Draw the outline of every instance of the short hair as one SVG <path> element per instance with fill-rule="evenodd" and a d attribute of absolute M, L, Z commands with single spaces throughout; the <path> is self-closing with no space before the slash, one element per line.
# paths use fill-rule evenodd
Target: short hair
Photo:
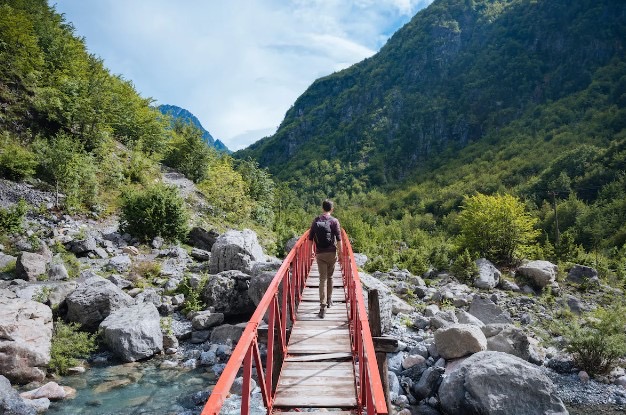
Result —
<path fill-rule="evenodd" d="M 331 200 L 327 199 L 323 201 L 322 206 L 324 212 L 330 212 L 333 208 L 333 203 Z"/>

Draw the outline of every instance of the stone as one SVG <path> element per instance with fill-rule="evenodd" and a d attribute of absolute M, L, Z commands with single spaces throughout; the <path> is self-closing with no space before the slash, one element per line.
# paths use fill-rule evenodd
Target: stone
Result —
<path fill-rule="evenodd" d="M 139 249 L 134 246 L 126 246 L 122 248 L 122 252 L 129 255 L 135 256 L 139 255 Z"/>
<path fill-rule="evenodd" d="M 107 259 L 109 256 L 109 255 L 106 249 L 99 247 L 93 250 L 93 252 L 97 258 L 103 259 Z"/>
<path fill-rule="evenodd" d="M 504 311 L 490 299 L 486 297 L 477 295 L 473 299 L 470 305 L 469 313 L 477 318 L 486 324 L 495 323 L 512 323 L 512 319 L 508 313 Z"/>
<path fill-rule="evenodd" d="M 471 314 L 470 314 L 464 310 L 460 309 L 458 309 L 455 314 L 459 323 L 475 325 L 479 327 L 483 327 L 485 324 L 479 319 Z"/>
<path fill-rule="evenodd" d="M 87 234 L 84 239 L 76 239 L 72 241 L 68 244 L 68 249 L 73 253 L 77 255 L 83 255 L 93 251 L 97 248 L 97 243 L 95 237 L 91 234 Z"/>
<path fill-rule="evenodd" d="M 121 275 L 115 274 L 111 274 L 107 279 L 113 283 L 113 284 L 122 289 L 131 287 L 132 286 L 132 282 L 126 279 L 124 279 Z"/>
<path fill-rule="evenodd" d="M 484 258 L 481 258 L 475 261 L 478 268 L 478 276 L 474 280 L 473 285 L 478 288 L 490 290 L 496 287 L 499 282 L 501 277 L 501 273 L 491 262 Z"/>
<path fill-rule="evenodd" d="M 425 358 L 426 360 L 429 356 L 428 349 L 427 345 L 424 342 L 420 342 L 410 349 L 409 352 L 410 355 L 419 355 Z"/>
<path fill-rule="evenodd" d="M 100 324 L 100 328 L 103 332 L 104 341 L 110 349 L 125 361 L 132 362 L 150 357 L 163 350 L 163 337 L 160 325 L 160 316 L 154 304 L 147 302 L 114 311 Z"/>
<path fill-rule="evenodd" d="M 209 268 L 211 273 L 216 274 L 228 270 L 238 270 L 248 274 L 251 273 L 254 262 L 266 260 L 262 248 L 258 242 L 256 233 L 248 228 L 241 231 L 231 230 L 219 236 L 211 248 L 211 258 Z"/>
<path fill-rule="evenodd" d="M 35 282 L 39 276 L 46 274 L 46 268 L 49 261 L 45 256 L 39 254 L 28 252 L 21 252 L 17 257 L 15 270 L 16 278 L 28 281 Z"/>
<path fill-rule="evenodd" d="M 178 367 L 178 363 L 175 361 L 169 360 L 165 360 L 160 364 L 159 368 L 162 369 L 174 369 Z"/>
<path fill-rule="evenodd" d="M 28 405 L 15 389 L 11 385 L 10 381 L 4 376 L 0 375 L 0 414 L 13 415 L 35 415 L 37 412 L 33 406 Z"/>
<path fill-rule="evenodd" d="M 577 264 L 572 267 L 568 273 L 567 280 L 575 283 L 580 284 L 588 281 L 594 279 L 598 279 L 598 271 L 594 268 L 582 265 Z"/>
<path fill-rule="evenodd" d="M 224 320 L 224 313 L 213 313 L 209 311 L 203 311 L 194 316 L 192 320 L 192 325 L 195 330 L 204 330 L 217 325 L 221 324 Z"/>
<path fill-rule="evenodd" d="M 590 378 L 589 374 L 585 371 L 580 371 L 578 374 L 578 376 L 581 382 L 584 383 L 588 383 L 590 379 Z"/>
<path fill-rule="evenodd" d="M 438 392 L 443 411 L 450 415 L 463 415 L 471 413 L 478 413 L 488 415 L 505 414 L 528 415 L 542 414 L 561 415 L 567 415 L 568 411 L 557 395 L 552 381 L 536 367 L 521 359 L 505 353 L 485 351 L 477 353 L 464 360 L 451 372 L 446 371 L 446 376 L 442 382 Z"/>
<path fill-rule="evenodd" d="M 93 276 L 85 279 L 66 299 L 68 308 L 67 319 L 70 321 L 80 323 L 85 330 L 95 330 L 102 321 L 114 311 L 129 306 L 135 302 L 132 297 L 125 293 L 118 287 L 111 282 L 99 276 Z"/>
<path fill-rule="evenodd" d="M 512 325 L 491 324 L 483 327 L 483 332 L 487 338 L 487 350 L 507 353 L 529 361 L 531 357 L 531 352 L 529 339 L 522 330 Z"/>
<path fill-rule="evenodd" d="M 192 258 L 202 262 L 207 261 L 209 261 L 211 257 L 211 253 L 208 251 L 193 247 L 190 254 Z"/>
<path fill-rule="evenodd" d="M 529 278 L 536 287 L 543 288 L 555 282 L 558 266 L 548 261 L 540 260 L 538 261 L 532 261 L 518 268 L 516 274 Z"/>
<path fill-rule="evenodd" d="M 438 354 L 446 360 L 462 357 L 474 353 L 487 350 L 487 339 L 479 327 L 473 325 L 463 324 L 455 324 L 436 330 L 434 336 L 436 346 Z"/>
<path fill-rule="evenodd" d="M 425 399 L 436 394 L 442 380 L 445 369 L 442 367 L 433 366 L 426 369 L 422 374 L 418 382 L 413 384 L 412 391 L 413 395 L 419 400 Z"/>
<path fill-rule="evenodd" d="M 255 306 L 248 294 L 248 287 L 251 277 L 240 271 L 232 270 L 230 271 L 224 271 L 216 275 L 210 276 L 202 292 L 202 299 L 208 307 L 213 307 L 215 311 L 223 313 L 227 316 L 253 313 Z"/>
<path fill-rule="evenodd" d="M 430 326 L 430 318 L 424 316 L 420 314 L 419 314 L 414 318 L 413 325 L 414 327 L 418 329 L 425 329 Z"/>
<path fill-rule="evenodd" d="M 63 263 L 54 263 L 49 266 L 48 272 L 48 279 L 54 281 L 58 281 L 65 280 L 69 279 L 69 275 L 67 269 Z"/>
<path fill-rule="evenodd" d="M 207 231 L 200 227 L 193 227 L 190 231 L 188 235 L 188 244 L 196 248 L 207 251 L 211 251 L 212 248 L 219 236 L 219 234 L 214 230 Z"/>
<path fill-rule="evenodd" d="M 406 370 L 416 365 L 420 365 L 424 364 L 426 360 L 423 356 L 419 355 L 408 355 L 403 359 L 402 364 L 402 368 Z"/>
<path fill-rule="evenodd" d="M 263 272 L 251 278 L 248 290 L 248 296 L 252 301 L 255 307 L 257 306 L 265 293 L 271 282 L 275 276 L 275 272 L 267 271 L 268 272 Z M 279 288 L 279 298 L 282 298 L 282 289 Z"/>
<path fill-rule="evenodd" d="M 395 295 L 391 293 L 392 307 L 392 313 L 393 315 L 397 315 L 400 313 L 408 314 L 414 311 L 414 307 L 410 305 L 406 302 Z"/>
<path fill-rule="evenodd" d="M 354 257 L 356 265 L 361 268 L 364 267 L 368 260 L 368 258 L 365 254 L 361 253 L 354 253 Z"/>
<path fill-rule="evenodd" d="M 369 274 L 363 272 L 359 272 L 359 277 L 362 284 L 365 304 L 368 304 L 368 294 L 370 290 L 376 289 L 378 292 L 381 323 L 382 332 L 384 333 L 389 331 L 392 327 L 393 293 L 383 282 Z"/>
<path fill-rule="evenodd" d="M 234 381 L 231 387 L 230 392 L 237 395 L 242 395 L 243 385 L 243 377 L 239 377 L 234 380 Z M 254 390 L 256 387 L 256 382 L 252 379 L 250 379 L 250 391 Z"/>
<path fill-rule="evenodd" d="M 49 399 L 45 398 L 37 398 L 39 399 L 28 400 L 24 400 L 25 403 L 36 411 L 36 413 L 40 414 L 44 414 L 49 408 L 51 403 Z"/>
<path fill-rule="evenodd" d="M 392 371 L 388 371 L 388 380 L 390 393 L 395 393 L 396 395 L 400 393 L 400 384 L 397 375 Z"/>
<path fill-rule="evenodd" d="M 43 381 L 45 377 L 45 368 L 50 360 L 50 351 L 53 325 L 52 320 L 52 310 L 47 306 L 38 302 L 17 298 L 10 299 L 0 297 L 0 373 L 7 377 L 10 381 L 20 384 L 24 384 L 34 381 Z"/>
<path fill-rule="evenodd" d="M 166 349 L 173 348 L 177 349 L 179 346 L 179 342 L 177 338 L 177 337 L 172 334 L 164 334 L 163 337 L 163 347 Z"/>
<path fill-rule="evenodd" d="M 205 366 L 211 366 L 217 363 L 217 357 L 215 351 L 208 350 L 210 351 L 205 351 L 201 353 L 200 358 L 200 365 Z"/>
<path fill-rule="evenodd" d="M 402 363 L 404 360 L 405 356 L 403 352 L 398 352 L 396 353 L 389 353 L 387 354 L 388 366 L 389 371 L 393 372 L 397 374 L 401 372 L 402 370 Z"/>
<path fill-rule="evenodd" d="M 501 278 L 498 287 L 503 290 L 505 291 L 520 292 L 521 290 L 519 286 L 516 283 L 503 278 Z"/>
<path fill-rule="evenodd" d="M 615 384 L 622 387 L 626 389 L 626 376 L 620 376 L 614 381 L 614 385 Z"/>
<path fill-rule="evenodd" d="M 226 344 L 231 343 L 234 345 L 240 338 L 245 328 L 246 323 L 241 323 L 236 325 L 225 324 L 217 327 L 211 332 L 210 339 L 211 343 L 220 344 Z"/>
<path fill-rule="evenodd" d="M 206 341 L 210 338 L 211 332 L 208 330 L 196 330 L 198 331 L 193 331 L 191 334 L 190 342 L 194 344 L 204 343 Z"/>
<path fill-rule="evenodd" d="M 151 247 L 155 249 L 161 249 L 164 244 L 164 239 L 160 236 L 156 236 L 151 242 Z"/>
<path fill-rule="evenodd" d="M 434 316 L 430 318 L 430 326 L 436 329 L 448 326 L 454 324 L 458 323 L 457 317 L 452 310 L 446 310 L 437 312 Z"/>
<path fill-rule="evenodd" d="M 128 271 L 132 265 L 132 261 L 128 255 L 118 255 L 111 258 L 107 264 L 106 267 L 107 270 L 114 271 L 120 273 Z"/>
<path fill-rule="evenodd" d="M 55 382 L 49 382 L 44 385 L 40 387 L 33 390 L 21 393 L 20 395 L 22 398 L 31 400 L 33 399 L 46 398 L 53 401 L 65 399 L 67 396 L 66 390 L 61 386 Z"/>
<path fill-rule="evenodd" d="M 0 280 L 6 279 L 6 280 L 14 278 L 13 272 L 5 272 L 4 270 L 14 269 L 16 265 L 17 257 L 5 254 L 0 252 Z"/>

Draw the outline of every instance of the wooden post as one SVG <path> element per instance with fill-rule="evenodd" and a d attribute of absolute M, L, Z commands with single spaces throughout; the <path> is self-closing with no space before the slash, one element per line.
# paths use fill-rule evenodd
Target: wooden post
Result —
<path fill-rule="evenodd" d="M 370 329 L 372 337 L 380 337 L 382 334 L 382 329 L 380 311 L 378 290 L 373 289 L 368 291 L 368 317 Z M 388 375 L 388 369 L 386 353 L 376 350 L 376 358 L 379 371 L 384 392 L 389 415 L 392 415 L 392 409 L 390 399 Z"/>

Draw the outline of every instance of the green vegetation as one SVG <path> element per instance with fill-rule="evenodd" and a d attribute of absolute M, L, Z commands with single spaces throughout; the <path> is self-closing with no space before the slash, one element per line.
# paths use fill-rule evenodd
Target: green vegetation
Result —
<path fill-rule="evenodd" d="M 206 306 L 201 298 L 201 294 L 207 282 L 207 277 L 204 276 L 196 288 L 192 287 L 189 276 L 187 274 L 179 285 L 176 292 L 184 294 L 185 298 L 182 311 L 186 314 L 191 312 L 204 310 Z"/>
<path fill-rule="evenodd" d="M 186 236 L 188 229 L 188 215 L 182 199 L 174 187 L 158 184 L 140 190 L 129 190 L 123 197 L 120 220 L 121 228 L 126 232 L 145 241 L 150 240 L 157 236 L 172 240 L 181 240 Z"/>
<path fill-rule="evenodd" d="M 51 347 L 51 359 L 49 365 L 49 369 L 58 374 L 63 375 L 67 374 L 68 369 L 78 364 L 77 358 L 86 357 L 91 353 L 96 350 L 96 335 L 79 331 L 79 326 L 76 322 L 67 324 L 60 320 L 54 321 L 54 328 Z"/>
<path fill-rule="evenodd" d="M 0 233 L 19 233 L 22 229 L 24 216 L 28 210 L 28 204 L 24 200 L 20 200 L 18 203 L 6 209 L 0 207 Z"/>
<path fill-rule="evenodd" d="M 626 354 L 626 308 L 617 306 L 609 308 L 599 308 L 583 318 L 583 324 L 574 321 L 559 325 L 560 330 L 563 334 L 566 342 L 566 350 L 573 354 L 579 367 L 592 375 L 597 374 L 603 374 L 611 370 L 616 361 Z"/>

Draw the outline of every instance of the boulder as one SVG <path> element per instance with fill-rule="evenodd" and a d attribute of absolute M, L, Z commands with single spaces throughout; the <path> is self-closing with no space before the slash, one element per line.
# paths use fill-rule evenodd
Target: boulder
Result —
<path fill-rule="evenodd" d="M 359 276 L 362 284 L 365 304 L 368 305 L 368 294 L 370 290 L 376 289 L 378 292 L 381 323 L 383 333 L 391 329 L 392 326 L 393 294 L 389 288 L 382 282 L 378 279 L 364 272 L 359 272 Z"/>
<path fill-rule="evenodd" d="M 188 244 L 194 247 L 202 250 L 211 251 L 212 248 L 219 236 L 219 234 L 214 230 L 207 231 L 200 227 L 195 227 L 191 229 L 188 235 Z"/>
<path fill-rule="evenodd" d="M 582 265 L 576 264 L 570 270 L 567 277 L 568 281 L 580 284 L 592 280 L 598 280 L 598 271 L 594 268 Z"/>
<path fill-rule="evenodd" d="M 455 314 L 459 323 L 475 325 L 479 327 L 483 327 L 485 325 L 481 320 L 465 311 L 461 309 L 458 309 Z"/>
<path fill-rule="evenodd" d="M 95 250 L 97 247 L 97 243 L 95 238 L 93 234 L 88 234 L 85 238 L 81 239 L 76 239 L 72 241 L 68 244 L 68 249 L 73 253 L 77 255 L 84 255 Z"/>
<path fill-rule="evenodd" d="M 452 359 L 462 357 L 474 353 L 487 350 L 487 339 L 479 327 L 473 325 L 461 324 L 454 324 L 435 331 L 434 336 L 436 346 L 438 354 L 445 359 Z"/>
<path fill-rule="evenodd" d="M 17 258 L 13 256 L 5 254 L 0 251 L 0 280 L 5 279 L 10 279 L 15 276 L 10 273 L 4 270 L 14 269 L 16 265 Z"/>
<path fill-rule="evenodd" d="M 132 267 L 132 261 L 128 255 L 118 255 L 111 258 L 107 264 L 106 269 L 120 273 L 127 271 Z"/>
<path fill-rule="evenodd" d="M 394 294 L 391 294 L 392 306 L 392 315 L 396 315 L 400 313 L 408 314 L 414 311 L 415 308 Z"/>
<path fill-rule="evenodd" d="M 508 312 L 505 312 L 490 299 L 484 296 L 475 296 L 470 304 L 469 313 L 477 318 L 485 324 L 498 323 L 512 323 L 512 320 Z"/>
<path fill-rule="evenodd" d="M 443 379 L 444 367 L 437 367 L 433 366 L 426 369 L 423 373 L 418 382 L 413 384 L 412 391 L 413 395 L 419 400 L 427 398 L 434 395 L 437 391 Z"/>
<path fill-rule="evenodd" d="M 67 269 L 63 263 L 54 263 L 49 266 L 48 272 L 48 279 L 54 281 L 58 281 L 65 280 L 69 279 L 69 275 Z"/>
<path fill-rule="evenodd" d="M 231 230 L 219 236 L 211 248 L 211 258 L 209 268 L 211 273 L 218 273 L 227 270 L 238 270 L 247 273 L 251 273 L 254 262 L 266 260 L 262 248 L 258 242 L 256 232 L 245 228 L 242 232 Z"/>
<path fill-rule="evenodd" d="M 17 278 L 32 282 L 37 281 L 37 277 L 45 274 L 47 265 L 49 259 L 42 255 L 29 252 L 21 252 L 17 258 L 15 272 Z"/>
<path fill-rule="evenodd" d="M 537 261 L 531 261 L 517 269 L 517 274 L 529 278 L 537 288 L 543 288 L 551 284 L 556 281 L 556 277 L 558 266 L 548 261 L 539 260 Z"/>
<path fill-rule="evenodd" d="M 237 343 L 244 331 L 246 323 L 241 323 L 236 325 L 225 324 L 217 327 L 211 332 L 210 338 L 210 342 L 214 344 L 227 344 L 232 343 L 233 347 Z"/>
<path fill-rule="evenodd" d="M 13 415 L 35 415 L 37 412 L 35 408 L 27 404 L 15 389 L 13 389 L 9 380 L 0 374 L 0 414 Z"/>
<path fill-rule="evenodd" d="M 38 302 L 17 298 L 12 299 L 6 298 L 0 298 L 0 373 L 15 383 L 24 384 L 33 381 L 42 381 L 45 377 L 45 367 L 49 362 L 53 324 L 52 323 L 52 310 L 47 306 Z"/>
<path fill-rule="evenodd" d="M 452 310 L 444 310 L 437 312 L 434 316 L 430 318 L 430 326 L 436 329 L 448 326 L 454 324 L 458 323 L 457 317 Z"/>
<path fill-rule="evenodd" d="M 368 258 L 365 254 L 361 253 L 354 253 L 354 257 L 356 265 L 361 268 L 364 267 L 368 260 Z"/>
<path fill-rule="evenodd" d="M 483 332 L 487 338 L 487 350 L 508 353 L 523 359 L 529 361 L 531 356 L 530 343 L 528 338 L 522 330 L 512 325 L 504 324 L 491 324 L 483 327 Z"/>
<path fill-rule="evenodd" d="M 478 275 L 474 281 L 474 286 L 478 288 L 485 289 L 491 289 L 495 288 L 498 284 L 501 277 L 501 273 L 491 262 L 484 258 L 481 258 L 475 261 L 478 268 Z"/>
<path fill-rule="evenodd" d="M 265 293 L 271 282 L 275 276 L 275 272 L 267 271 L 260 274 L 252 278 L 251 278 L 248 290 L 248 296 L 252 301 L 255 307 L 257 306 Z M 279 298 L 282 298 L 282 289 L 279 288 Z"/>
<path fill-rule="evenodd" d="M 220 313 L 213 313 L 209 311 L 202 311 L 193 317 L 192 321 L 192 325 L 195 330 L 204 330 L 217 325 L 221 324 L 224 320 L 224 314 Z"/>
<path fill-rule="evenodd" d="M 202 298 L 208 307 L 213 307 L 215 311 L 223 313 L 227 316 L 232 315 L 239 315 L 253 312 L 255 307 L 253 302 L 248 295 L 248 287 L 251 277 L 242 271 L 224 271 L 216 275 L 211 275 L 208 280 L 202 293 Z"/>
<path fill-rule="evenodd" d="M 285 243 L 284 251 L 285 255 L 289 254 L 289 253 L 294 247 L 299 239 L 299 238 L 300 237 L 296 236 L 291 238 Z"/>
<path fill-rule="evenodd" d="M 505 353 L 487 351 L 474 354 L 459 364 L 453 372 L 448 372 L 439 389 L 439 397 L 443 410 L 450 415 L 463 415 L 472 413 L 488 415 L 512 414 L 521 415 L 549 414 L 554 415 L 567 415 L 568 412 L 563 403 L 556 395 L 552 382 L 539 369 L 519 358 Z"/>
<path fill-rule="evenodd" d="M 127 294 L 111 282 L 98 276 L 92 276 L 86 278 L 66 299 L 68 309 L 67 320 L 79 323 L 87 330 L 95 330 L 102 321 L 112 312 L 121 308 L 127 307 L 134 303 L 134 299 Z"/>
<path fill-rule="evenodd" d="M 103 331 L 103 338 L 108 347 L 124 360 L 130 362 L 150 357 L 163 350 L 163 337 L 160 325 L 160 317 L 157 309 L 151 302 L 137 304 L 127 308 L 121 308 L 111 313 L 99 326 Z"/>
<path fill-rule="evenodd" d="M 209 261 L 211 257 L 211 253 L 208 251 L 193 247 L 191 251 L 190 256 L 198 261 L 205 262 L 205 261 Z"/>
<path fill-rule="evenodd" d="M 55 382 L 49 382 L 44 385 L 36 389 L 21 393 L 20 395 L 22 398 L 31 400 L 35 399 L 46 398 L 50 400 L 61 400 L 67 398 L 67 393 L 66 389 Z"/>

